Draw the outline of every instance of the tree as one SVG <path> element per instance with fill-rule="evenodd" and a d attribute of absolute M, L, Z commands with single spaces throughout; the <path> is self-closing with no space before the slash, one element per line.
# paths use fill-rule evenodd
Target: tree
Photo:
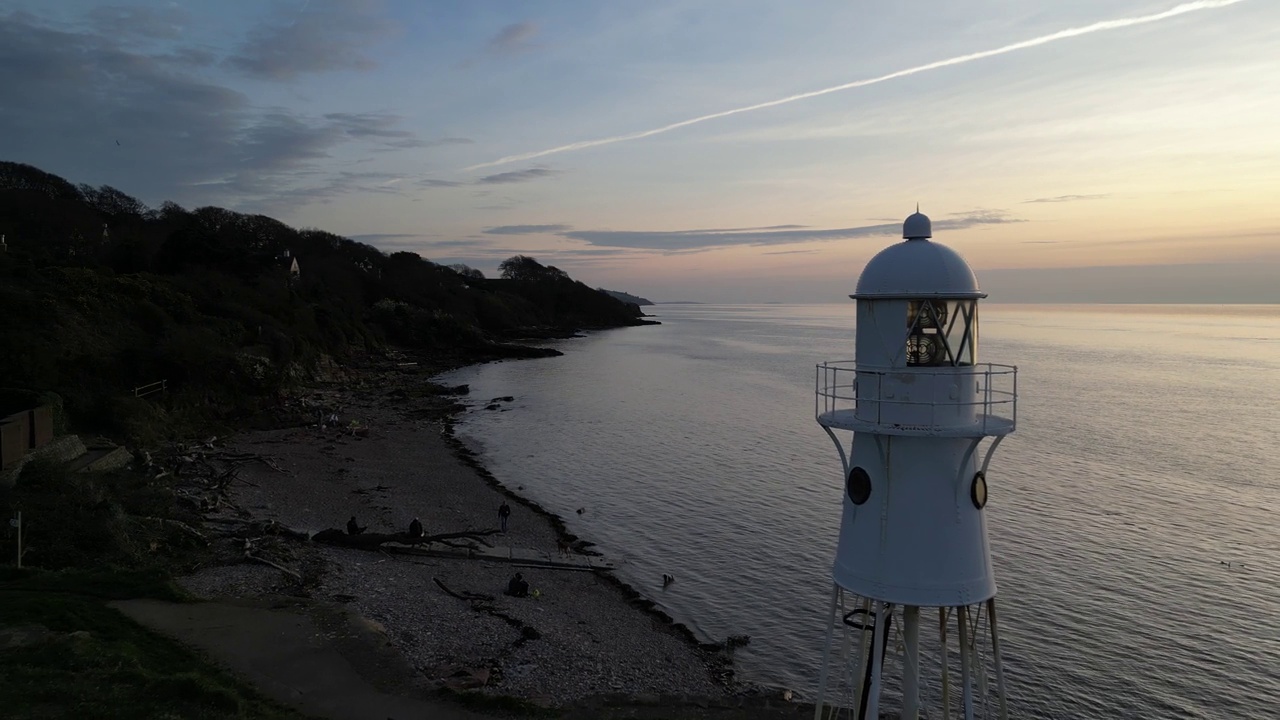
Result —
<path fill-rule="evenodd" d="M 534 280 L 546 269 L 532 257 L 520 255 L 515 255 L 500 263 L 499 268 L 502 279 L 507 280 Z"/>
<path fill-rule="evenodd" d="M 464 264 L 459 263 L 447 266 L 468 280 L 483 280 L 485 277 L 481 271 Z"/>
<path fill-rule="evenodd" d="M 40 193 L 51 199 L 76 200 L 82 199 L 81 191 L 68 181 L 60 177 L 26 164 L 9 162 L 0 162 L 0 189 L 28 190 Z"/>
<path fill-rule="evenodd" d="M 522 281 L 540 281 L 565 279 L 569 277 L 565 272 L 553 266 L 549 267 L 542 265 L 532 257 L 517 255 L 503 261 L 499 267 L 502 279 Z"/>
<path fill-rule="evenodd" d="M 142 216 L 149 211 L 148 207 L 139 200 L 117 189 L 107 185 L 96 188 L 83 183 L 80 187 L 81 193 L 91 206 L 103 213 L 111 216 L 128 215 Z"/>
<path fill-rule="evenodd" d="M 180 220 L 189 215 L 184 208 L 176 203 L 171 201 L 164 201 L 161 205 L 156 216 L 161 220 L 168 221 Z"/>

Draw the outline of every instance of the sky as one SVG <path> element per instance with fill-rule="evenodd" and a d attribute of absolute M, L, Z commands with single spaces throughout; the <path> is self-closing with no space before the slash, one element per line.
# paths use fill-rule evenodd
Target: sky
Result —
<path fill-rule="evenodd" d="M 900 0 L 891 4 L 866 0 L 646 0 L 642 2 L 471 0 L 141 0 L 117 4 L 76 0 L 0 0 L 0 159 L 32 164 L 78 183 L 109 184 L 152 204 L 216 205 L 337 233 L 390 252 L 410 251 L 441 264 L 465 263 L 493 277 L 502 259 L 524 253 L 586 282 L 663 301 L 742 302 L 840 302 L 851 292 L 866 260 L 901 236 L 901 222 L 917 205 L 934 220 L 934 239 L 961 252 L 995 302 L 1280 302 L 1280 3 L 1269 0 Z"/>

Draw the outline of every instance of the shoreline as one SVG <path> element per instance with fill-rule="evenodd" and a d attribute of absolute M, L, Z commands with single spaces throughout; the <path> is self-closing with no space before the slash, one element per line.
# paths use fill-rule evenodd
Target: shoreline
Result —
<path fill-rule="evenodd" d="M 445 422 L 445 432 L 447 440 L 460 462 L 468 466 L 496 490 L 526 507 L 549 522 L 559 538 L 572 543 L 575 549 L 582 554 L 602 556 L 599 552 L 591 550 L 596 544 L 569 531 L 562 517 L 530 499 L 509 488 L 483 465 L 478 454 L 466 446 L 454 433 L 455 420 L 461 410 L 452 414 Z M 688 643 L 704 651 L 723 651 L 728 642 L 706 642 L 700 639 L 693 630 L 658 607 L 657 603 L 612 572 L 599 574 L 602 579 L 615 585 L 631 605 L 666 624 L 675 632 L 683 636 Z M 726 664 L 729 681 L 738 682 L 735 669 L 730 659 Z M 752 687 L 767 687 L 751 683 Z"/>
<path fill-rule="evenodd" d="M 670 703 L 737 704 L 770 692 L 773 688 L 737 681 L 727 643 L 706 643 L 613 572 L 557 572 L 521 568 L 545 594 L 534 602 L 500 596 L 511 567 L 482 561 L 400 556 L 307 543 L 281 548 L 313 583 L 307 591 L 270 566 L 242 563 L 205 568 L 179 581 L 198 595 L 214 598 L 258 598 L 301 593 L 341 605 L 377 624 L 391 646 L 417 668 L 428 687 L 525 700 L 541 706 L 567 708 L 599 702 L 602 697 L 648 701 L 660 696 Z M 246 467 L 231 493 L 231 514 L 213 518 L 213 522 L 276 523 L 310 532 L 341 526 L 353 508 L 372 532 L 396 531 L 413 515 L 422 516 L 428 534 L 495 527 L 497 504 L 505 497 L 513 508 L 511 534 L 489 537 L 498 544 L 550 552 L 566 540 L 577 554 L 597 555 L 591 542 L 568 531 L 563 518 L 501 483 L 455 434 L 454 427 L 465 407 L 457 401 L 458 395 L 430 380 L 443 372 L 493 360 L 442 367 L 438 362 L 405 363 L 393 355 L 349 365 L 334 379 L 301 392 L 295 401 L 305 410 L 340 408 L 342 421 L 356 417 L 368 429 L 364 437 L 311 425 L 237 432 L 227 443 L 228 450 L 255 451 L 267 444 L 280 472 L 264 467 Z M 449 596 L 444 586 L 491 597 L 484 613 Z"/>

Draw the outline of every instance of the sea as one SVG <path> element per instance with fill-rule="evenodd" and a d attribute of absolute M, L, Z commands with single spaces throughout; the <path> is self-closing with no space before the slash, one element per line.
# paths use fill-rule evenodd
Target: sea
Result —
<path fill-rule="evenodd" d="M 1012 718 L 1280 719 L 1280 305 L 1008 305 L 982 304 L 980 360 L 1018 366 L 1018 429 L 999 446 L 989 468 L 987 519 L 999 590 L 1000 634 Z M 470 385 L 469 405 L 455 431 L 502 483 L 564 517 L 568 526 L 619 565 L 619 575 L 707 641 L 750 635 L 734 658 L 741 678 L 815 696 L 825 640 L 843 488 L 838 451 L 815 420 L 814 369 L 817 362 L 853 359 L 855 306 L 850 302 L 827 305 L 658 305 L 644 308 L 660 325 L 603 331 L 552 343 L 564 356 L 476 365 L 442 376 L 442 382 Z M 514 397 L 486 410 L 493 398 Z"/>

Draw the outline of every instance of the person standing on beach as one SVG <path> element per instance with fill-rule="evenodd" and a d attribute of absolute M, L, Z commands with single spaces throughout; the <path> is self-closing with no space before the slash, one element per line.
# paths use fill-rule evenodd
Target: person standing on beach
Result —
<path fill-rule="evenodd" d="M 510 579 L 507 589 L 506 594 L 515 597 L 527 597 L 529 594 L 529 585 L 527 581 L 523 579 L 522 574 L 518 572 Z"/>
<path fill-rule="evenodd" d="M 500 519 L 501 532 L 506 533 L 508 528 L 508 520 L 511 513 L 510 507 L 506 501 L 504 501 L 498 510 L 498 515 Z"/>

